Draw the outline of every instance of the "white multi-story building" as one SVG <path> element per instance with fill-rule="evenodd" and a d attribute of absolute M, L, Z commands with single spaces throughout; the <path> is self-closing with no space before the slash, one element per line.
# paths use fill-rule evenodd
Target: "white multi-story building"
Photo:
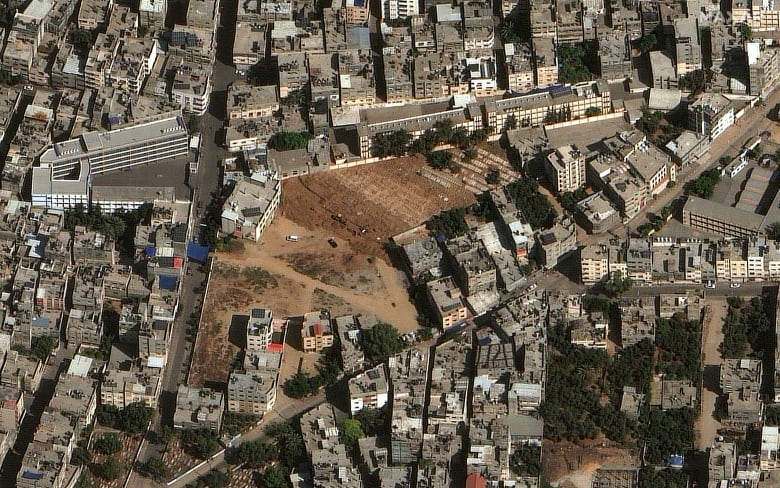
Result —
<path fill-rule="evenodd" d="M 689 106 L 688 118 L 689 124 L 695 132 L 708 136 L 710 140 L 714 140 L 727 129 L 733 125 L 735 121 L 735 116 L 734 109 L 730 100 L 721 94 L 709 93 L 703 95 Z"/>
<path fill-rule="evenodd" d="M 251 351 L 258 351 L 265 350 L 271 342 L 273 331 L 273 314 L 271 310 L 260 308 L 256 308 L 251 310 L 246 338 L 247 342 L 246 350 Z"/>
<path fill-rule="evenodd" d="M 382 4 L 383 14 L 386 19 L 391 19 L 405 18 L 411 16 L 418 15 L 419 11 L 419 3 L 415 0 L 383 0 Z"/>
<path fill-rule="evenodd" d="M 556 149 L 545 159 L 545 169 L 549 179 L 555 190 L 559 193 L 575 191 L 584 185 L 586 181 L 585 160 L 584 156 L 575 145 L 567 145 Z"/>
<path fill-rule="evenodd" d="M 199 67 L 192 67 L 188 65 L 184 65 L 179 68 L 176 74 L 171 90 L 171 96 L 174 102 L 178 104 L 183 111 L 199 115 L 205 114 L 208 108 L 212 87 L 210 71 L 211 70 Z"/>
<path fill-rule="evenodd" d="M 348 385 L 349 385 L 351 413 L 353 415 L 364 408 L 368 408 L 381 409 L 387 404 L 389 388 L 384 363 L 350 379 Z"/>
<path fill-rule="evenodd" d="M 258 241 L 266 228 L 273 219 L 281 201 L 281 182 L 275 173 L 265 172 L 267 173 L 258 173 L 249 178 L 245 178 L 237 182 L 231 194 L 225 202 L 221 216 L 221 233 Z"/>

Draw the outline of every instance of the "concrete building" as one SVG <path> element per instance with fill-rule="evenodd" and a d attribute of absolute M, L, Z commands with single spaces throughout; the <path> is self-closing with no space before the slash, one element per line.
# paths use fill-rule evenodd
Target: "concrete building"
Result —
<path fill-rule="evenodd" d="M 780 54 L 777 49 L 761 48 L 761 43 L 757 42 L 748 42 L 745 48 L 746 52 L 747 66 L 749 77 L 749 94 L 755 96 L 760 96 L 766 98 L 775 88 L 780 80 Z"/>
<path fill-rule="evenodd" d="M 654 343 L 655 337 L 656 309 L 654 298 L 648 299 L 623 299 L 620 301 L 621 343 L 622 347 L 629 347 L 643 340 L 647 339 Z"/>
<path fill-rule="evenodd" d="M 702 69 L 702 52 L 701 43 L 699 37 L 699 30 L 698 19 L 694 16 L 674 19 L 675 43 L 676 74 L 678 79 L 692 71 Z"/>
<path fill-rule="evenodd" d="M 558 63 L 553 39 L 549 37 L 533 38 L 533 52 L 534 82 L 537 87 L 544 88 L 558 83 Z"/>
<path fill-rule="evenodd" d="M 666 144 L 665 148 L 672 158 L 672 160 L 682 167 L 686 167 L 695 162 L 710 149 L 710 138 L 692 131 L 685 130 L 680 136 Z"/>
<path fill-rule="evenodd" d="M 468 316 L 468 311 L 459 289 L 452 278 L 448 276 L 431 282 L 427 283 L 426 287 L 429 299 L 437 319 L 437 324 L 445 331 L 451 327 L 465 320 Z"/>
<path fill-rule="evenodd" d="M 530 43 L 511 43 L 504 46 L 506 59 L 507 77 L 507 85 L 508 89 L 521 93 L 529 92 L 535 85 L 534 60 L 533 51 Z"/>
<path fill-rule="evenodd" d="M 321 352 L 324 348 L 332 346 L 334 342 L 334 335 L 329 314 L 322 312 L 310 312 L 305 314 L 302 326 L 302 332 L 303 348 L 304 352 Z"/>
<path fill-rule="evenodd" d="M 246 334 L 246 351 L 261 351 L 267 349 L 272 340 L 273 332 L 273 314 L 271 310 L 260 308 L 253 308 L 250 313 Z"/>
<path fill-rule="evenodd" d="M 151 407 L 156 409 L 161 387 L 160 368 L 138 368 L 134 367 L 130 370 L 109 369 L 104 373 L 103 380 L 100 386 L 100 404 L 105 405 L 112 405 L 120 409 L 124 408 L 133 403 L 142 402 Z"/>
<path fill-rule="evenodd" d="M 184 385 L 179 385 L 174 416 L 174 427 L 180 429 L 199 429 L 204 428 L 219 434 L 221 428 L 224 406 L 223 394 L 208 388 L 191 388 Z"/>
<path fill-rule="evenodd" d="M 212 79 L 209 65 L 204 66 L 194 63 L 183 63 L 177 69 L 171 89 L 171 95 L 172 101 L 180 107 L 182 111 L 200 116 L 206 113 L 209 103 L 212 91 Z"/>
<path fill-rule="evenodd" d="M 601 71 L 601 77 L 610 80 L 623 80 L 631 76 L 633 71 L 630 48 L 630 38 L 621 31 L 612 34 L 608 34 L 599 38 L 599 49 L 598 53 Z"/>
<path fill-rule="evenodd" d="M 431 237 L 416 239 L 402 245 L 404 260 L 413 279 L 430 272 L 435 275 L 439 273 L 443 254 L 435 239 Z"/>
<path fill-rule="evenodd" d="M 419 11 L 419 7 L 418 2 L 407 0 L 382 0 L 382 11 L 385 18 L 393 20 L 391 19 L 405 18 L 418 15 Z"/>
<path fill-rule="evenodd" d="M 349 379 L 348 386 L 350 397 L 350 405 L 352 416 L 364 408 L 382 409 L 388 401 L 389 386 L 384 363 L 355 376 Z"/>
<path fill-rule="evenodd" d="M 708 137 L 712 141 L 734 124 L 735 119 L 734 110 L 730 100 L 721 94 L 704 94 L 688 107 L 688 118 L 689 126 L 696 132 Z"/>
<path fill-rule="evenodd" d="M 189 154 L 189 137 L 182 117 L 175 117 L 105 132 L 87 132 L 76 138 L 54 144 L 41 155 L 40 160 L 41 168 L 52 168 L 52 178 L 57 180 L 64 179 L 75 170 L 80 170 L 81 162 L 87 162 L 90 176 L 118 170 L 128 169 L 139 165 L 156 163 L 175 158 L 183 158 Z"/>
<path fill-rule="evenodd" d="M 347 455 L 346 447 L 339 441 L 339 430 L 336 424 L 336 419 L 333 406 L 328 403 L 324 403 L 303 414 L 300 419 L 300 425 L 303 438 L 310 459 L 312 470 L 313 485 L 324 488 L 362 488 L 363 484 L 359 470 L 352 463 Z"/>
<path fill-rule="evenodd" d="M 536 232 L 535 236 L 536 240 L 536 246 L 535 248 L 539 264 L 548 269 L 554 268 L 574 251 L 577 249 L 576 225 L 573 218 L 564 215 L 558 219 L 550 229 Z"/>
<path fill-rule="evenodd" d="M 496 290 L 497 276 L 495 265 L 481 240 L 475 235 L 466 235 L 457 238 L 448 240 L 446 244 L 450 265 L 454 272 L 454 277 L 465 297 L 484 291 Z"/>
<path fill-rule="evenodd" d="M 276 400 L 276 391 L 278 384 L 278 371 L 254 371 L 250 372 L 234 372 L 230 374 L 227 387 L 227 411 L 235 413 L 245 413 L 260 416 L 272 410 Z"/>
<path fill-rule="evenodd" d="M 602 281 L 608 279 L 609 273 L 609 253 L 605 245 L 597 246 L 592 245 L 583 247 L 580 254 L 581 278 L 583 283 L 591 285 Z"/>
<path fill-rule="evenodd" d="M 228 86 L 227 97 L 227 113 L 229 119 L 251 119 L 272 117 L 275 112 L 279 110 L 280 102 L 276 86 L 254 86 L 248 83 L 236 82 Z"/>
<path fill-rule="evenodd" d="M 555 190 L 560 194 L 567 192 L 572 192 L 584 186 L 586 177 L 585 164 L 585 157 L 575 145 L 567 145 L 555 149 L 555 151 L 548 155 L 545 161 L 545 171 L 551 184 Z"/>
<path fill-rule="evenodd" d="M 236 183 L 231 193 L 225 202 L 221 216 L 220 232 L 240 238 L 259 241 L 267 227 L 273 219 L 281 201 L 281 182 L 275 173 L 268 171 L 256 173 L 249 177 L 245 177 Z"/>
<path fill-rule="evenodd" d="M 597 234 L 605 232 L 609 230 L 620 222 L 620 214 L 615 208 L 603 192 L 596 192 L 577 203 L 575 216 L 579 219 L 580 223 L 586 230 L 590 234 Z"/>
<path fill-rule="evenodd" d="M 683 224 L 698 230 L 704 231 L 708 233 L 728 237 L 739 237 L 746 238 L 762 234 L 765 223 L 765 217 L 754 212 L 743 210 L 696 197 L 690 195 L 683 209 Z"/>

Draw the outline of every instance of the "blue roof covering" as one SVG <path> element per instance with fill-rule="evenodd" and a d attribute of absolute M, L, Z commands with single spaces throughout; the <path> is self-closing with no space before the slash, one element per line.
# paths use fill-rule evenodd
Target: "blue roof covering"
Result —
<path fill-rule="evenodd" d="M 50 322 L 48 318 L 44 317 L 36 317 L 31 320 L 31 325 L 35 327 L 44 327 L 48 328 Z"/>
<path fill-rule="evenodd" d="M 43 478 L 45 473 L 41 472 L 28 470 L 25 470 L 22 474 L 22 478 L 34 480 L 39 480 Z"/>
<path fill-rule="evenodd" d="M 108 118 L 109 124 L 114 125 L 118 124 L 122 121 L 121 120 L 118 116 L 109 116 Z"/>
<path fill-rule="evenodd" d="M 354 5 L 357 7 L 362 7 L 365 5 L 365 1 L 363 0 L 354 0 Z"/>
<path fill-rule="evenodd" d="M 205 262 L 208 258 L 209 248 L 208 246 L 202 245 L 195 241 L 191 241 L 188 245 L 187 252 L 187 257 L 195 261 L 201 262 Z"/>
<path fill-rule="evenodd" d="M 159 275 L 159 284 L 161 289 L 170 290 L 175 290 L 177 283 L 177 277 L 173 276 Z"/>
<path fill-rule="evenodd" d="M 682 467 L 684 464 L 684 456 L 674 454 L 676 455 L 671 455 L 667 460 L 667 464 L 672 467 Z"/>
<path fill-rule="evenodd" d="M 156 250 L 154 246 L 148 246 L 144 251 L 147 257 L 154 257 L 156 254 Z"/>

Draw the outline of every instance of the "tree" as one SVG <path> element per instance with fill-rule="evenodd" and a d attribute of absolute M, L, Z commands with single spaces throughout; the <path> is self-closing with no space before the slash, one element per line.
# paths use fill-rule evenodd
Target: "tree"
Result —
<path fill-rule="evenodd" d="M 263 486 L 267 488 L 286 488 L 288 485 L 288 472 L 284 469 L 275 465 L 271 465 L 266 469 L 261 478 Z"/>
<path fill-rule="evenodd" d="M 391 156 L 398 157 L 404 156 L 407 152 L 411 141 L 411 135 L 406 130 L 401 129 L 396 131 L 379 134 L 375 136 L 373 141 L 372 152 L 374 156 L 381 157 Z"/>
<path fill-rule="evenodd" d="M 506 120 L 505 127 L 506 130 L 515 130 L 517 127 L 517 119 L 515 115 L 514 114 L 510 114 L 507 118 Z"/>
<path fill-rule="evenodd" d="M 506 20 L 501 23 L 500 29 L 500 33 L 502 41 L 506 44 L 518 42 L 520 39 L 518 35 L 514 24 L 511 20 L 509 21 Z"/>
<path fill-rule="evenodd" d="M 122 472 L 122 468 L 120 464 L 117 459 L 112 456 L 108 456 L 102 464 L 98 466 L 95 474 L 99 477 L 105 480 L 112 481 L 118 478 Z"/>
<path fill-rule="evenodd" d="M 433 151 L 428 153 L 427 158 L 428 164 L 433 168 L 439 170 L 443 170 L 449 168 L 453 163 L 453 158 L 451 152 L 444 150 L 439 151 Z"/>
<path fill-rule="evenodd" d="M 574 211 L 577 203 L 587 197 L 587 194 L 584 188 L 580 188 L 572 192 L 564 192 L 561 196 L 561 203 L 562 207 L 570 211 Z"/>
<path fill-rule="evenodd" d="M 602 114 L 602 112 L 601 108 L 593 106 L 589 107 L 585 110 L 585 115 L 588 117 L 597 116 Z"/>
<path fill-rule="evenodd" d="M 714 188 L 720 180 L 720 174 L 717 169 L 710 169 L 703 172 L 697 179 L 690 181 L 686 184 L 686 189 L 687 193 L 703 198 L 707 199 L 711 198 L 714 193 Z"/>
<path fill-rule="evenodd" d="M 154 455 L 147 459 L 143 466 L 143 471 L 145 475 L 151 478 L 155 481 L 160 482 L 168 477 L 169 472 L 162 459 L 160 456 Z"/>
<path fill-rule="evenodd" d="M 248 468 L 258 468 L 263 466 L 270 461 L 275 459 L 278 453 L 277 446 L 260 441 L 248 441 L 241 444 L 238 451 L 237 458 L 241 464 Z"/>
<path fill-rule="evenodd" d="M 85 48 L 91 46 L 94 41 L 94 36 L 92 30 L 78 28 L 72 29 L 69 33 L 70 43 L 81 48 Z"/>
<path fill-rule="evenodd" d="M 364 353 L 369 360 L 375 363 L 379 363 L 384 361 L 389 357 L 400 351 L 402 347 L 399 341 L 399 335 L 397 329 L 388 323 L 381 322 L 371 328 L 362 331 Z"/>
<path fill-rule="evenodd" d="M 246 430 L 259 420 L 258 416 L 250 414 L 230 412 L 226 412 L 223 421 L 223 431 L 230 435 L 236 435 Z"/>
<path fill-rule="evenodd" d="M 223 471 L 216 469 L 214 469 L 209 471 L 206 475 L 200 477 L 199 480 L 206 486 L 210 488 L 223 488 L 229 485 L 231 477 L 229 472 Z"/>
<path fill-rule="evenodd" d="M 277 132 L 271 136 L 268 142 L 268 147 L 280 151 L 299 149 L 306 148 L 309 140 L 311 140 L 314 136 L 307 132 Z"/>
<path fill-rule="evenodd" d="M 101 437 L 97 439 L 94 443 L 94 449 L 99 452 L 105 454 L 109 455 L 114 454 L 120 451 L 122 447 L 122 442 L 115 433 L 106 433 Z"/>
<path fill-rule="evenodd" d="M 578 44 L 569 46 L 559 46 L 558 51 L 558 57 L 560 61 L 559 81 L 563 83 L 576 83 L 590 80 L 592 75 L 586 65 L 585 61 L 587 54 L 585 44 Z"/>
<path fill-rule="evenodd" d="M 738 29 L 739 34 L 740 38 L 743 42 L 747 42 L 751 41 L 753 37 L 752 29 L 749 24 L 742 22 L 744 23 L 739 24 Z"/>
<path fill-rule="evenodd" d="M 31 354 L 44 362 L 48 359 L 56 343 L 56 338 L 47 335 L 45 336 L 40 336 L 32 339 L 31 344 Z"/>
<path fill-rule="evenodd" d="M 652 50 L 656 47 L 658 43 L 658 39 L 654 33 L 650 33 L 640 38 L 638 43 L 640 50 L 644 52 L 648 52 Z"/>
<path fill-rule="evenodd" d="M 340 435 L 342 443 L 349 449 L 353 449 L 356 445 L 358 440 L 366 436 L 362 429 L 360 422 L 354 419 L 345 419 L 340 430 Z"/>
<path fill-rule="evenodd" d="M 547 199 L 547 197 L 538 191 L 538 183 L 535 179 L 528 177 L 522 177 L 507 186 L 507 189 L 528 223 L 534 228 L 548 228 L 557 215 L 555 210 Z"/>
<path fill-rule="evenodd" d="M 768 239 L 777 241 L 780 240 L 780 221 L 776 221 L 767 225 L 764 230 L 766 234 Z"/>
<path fill-rule="evenodd" d="M 122 429 L 127 432 L 138 434 L 144 433 L 147 429 L 150 421 L 151 421 L 154 410 L 143 402 L 136 402 L 128 405 L 120 411 L 120 418 Z"/>
<path fill-rule="evenodd" d="M 219 444 L 217 436 L 215 432 L 209 429 L 202 428 L 200 429 L 186 429 L 181 431 L 180 438 L 185 451 L 198 458 L 203 459 L 207 459 L 218 450 Z"/>
<path fill-rule="evenodd" d="M 462 207 L 442 211 L 439 215 L 435 215 L 430 218 L 425 226 L 435 235 L 443 235 L 449 239 L 457 237 L 466 233 L 469 229 L 465 221 L 466 209 Z"/>
<path fill-rule="evenodd" d="M 359 422 L 364 433 L 370 437 L 382 435 L 385 433 L 389 433 L 389 427 L 384 410 L 376 409 L 368 407 L 364 407 L 353 415 L 353 418 Z"/>
<path fill-rule="evenodd" d="M 608 295 L 615 296 L 622 294 L 631 289 L 632 285 L 632 280 L 629 275 L 624 277 L 621 271 L 615 271 L 611 279 L 605 283 L 605 290 Z"/>
<path fill-rule="evenodd" d="M 120 424 L 120 412 L 117 406 L 101 404 L 96 408 L 96 417 L 98 422 L 102 425 L 111 428 L 119 428 Z"/>
<path fill-rule="evenodd" d="M 92 463 L 92 454 L 86 449 L 82 447 L 76 447 L 73 451 L 71 457 L 71 462 L 76 465 L 86 466 Z"/>
<path fill-rule="evenodd" d="M 486 178 L 486 183 L 489 185 L 495 185 L 499 183 L 500 183 L 501 179 L 500 171 L 498 169 L 492 168 L 487 174 L 485 180 Z"/>
<path fill-rule="evenodd" d="M 289 397 L 298 399 L 310 396 L 317 392 L 320 388 L 319 377 L 313 376 L 307 372 L 301 371 L 286 380 L 283 386 L 284 393 Z"/>

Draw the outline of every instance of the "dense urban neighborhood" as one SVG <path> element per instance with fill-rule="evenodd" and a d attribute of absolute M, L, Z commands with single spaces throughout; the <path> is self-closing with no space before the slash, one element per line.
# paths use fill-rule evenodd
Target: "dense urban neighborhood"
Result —
<path fill-rule="evenodd" d="M 780 6 L 773 1 L 609 0 L 5 0 L 0 12 L 0 487 L 37 488 L 550 488 L 780 488 Z"/>

